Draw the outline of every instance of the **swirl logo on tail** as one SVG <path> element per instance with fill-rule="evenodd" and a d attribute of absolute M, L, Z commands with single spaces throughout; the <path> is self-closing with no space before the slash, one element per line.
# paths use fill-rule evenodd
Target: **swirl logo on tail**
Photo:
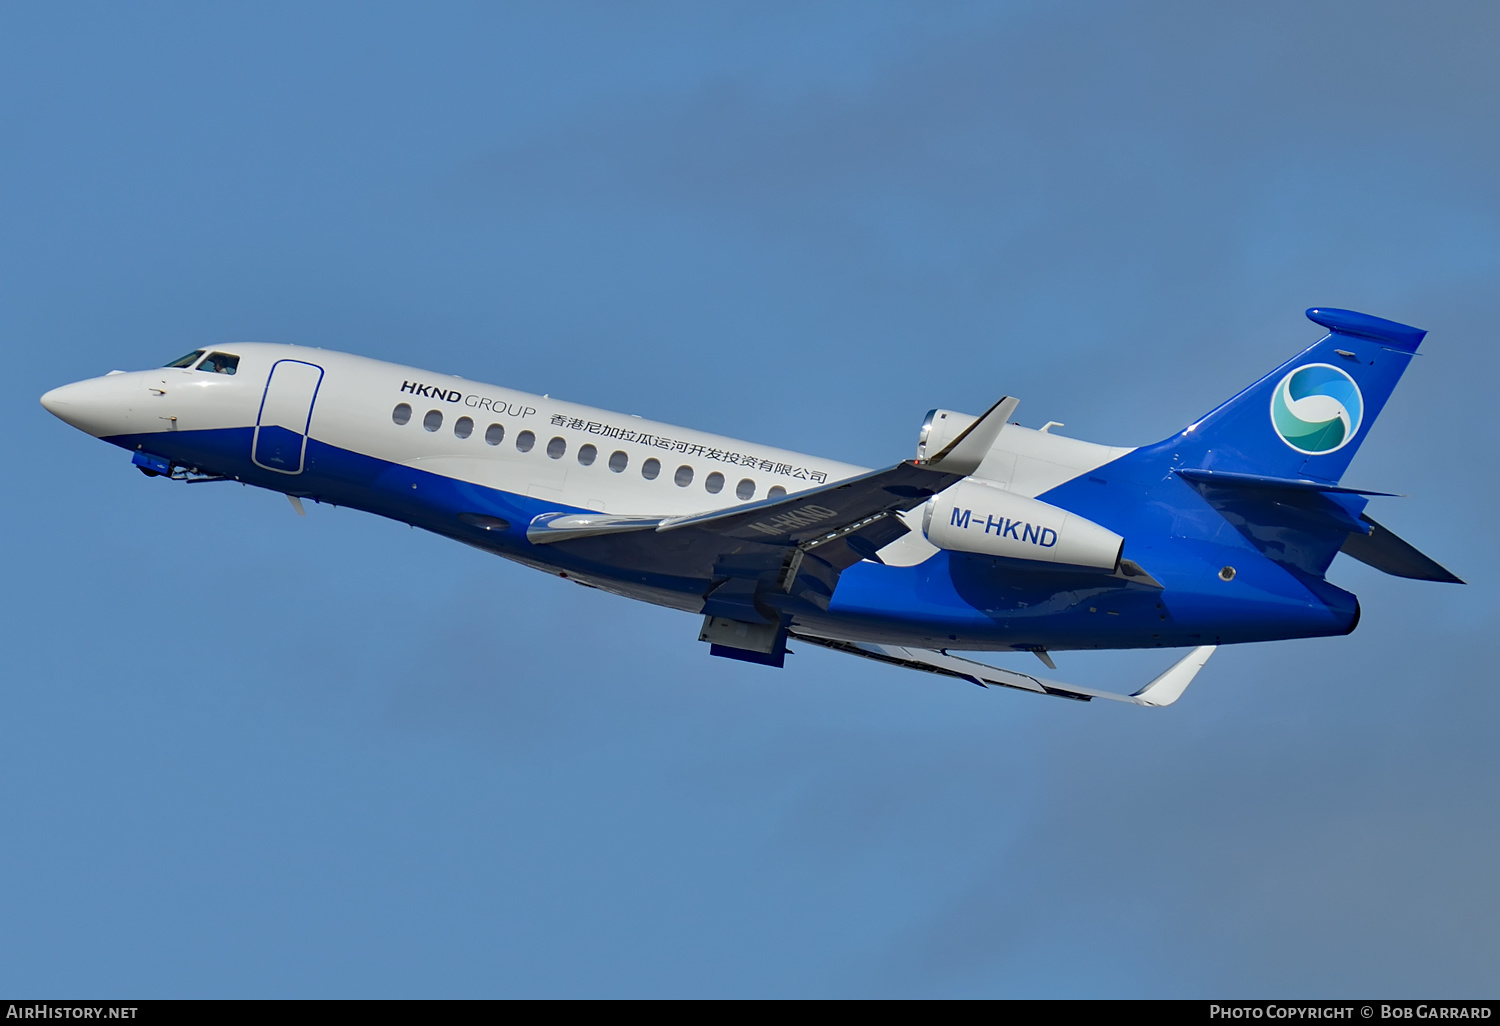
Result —
<path fill-rule="evenodd" d="M 1289 372 L 1275 388 L 1271 402 L 1271 421 L 1279 437 L 1293 449 L 1311 456 L 1334 452 L 1348 443 L 1359 430 L 1363 411 L 1362 394 L 1353 379 L 1343 370 L 1328 364 L 1309 364 Z"/>

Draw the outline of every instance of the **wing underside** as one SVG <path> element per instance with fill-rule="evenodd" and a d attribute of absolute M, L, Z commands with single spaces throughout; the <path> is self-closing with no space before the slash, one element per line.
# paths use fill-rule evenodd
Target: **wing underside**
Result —
<path fill-rule="evenodd" d="M 912 461 L 785 496 L 682 517 L 633 517 L 583 513 L 543 514 L 529 525 L 526 536 L 532 544 L 555 546 L 583 565 L 593 564 L 611 571 L 703 582 L 706 614 L 747 623 L 781 623 L 783 608 L 796 600 L 826 610 L 841 572 L 863 559 L 878 560 L 877 551 L 910 531 L 897 514 L 913 509 L 974 471 L 1016 407 L 1015 399 L 1002 399 L 932 460 Z"/>
<path fill-rule="evenodd" d="M 1099 698 L 1152 707 L 1168 706 L 1179 698 L 1215 650 L 1216 646 L 1202 646 L 1192 650 L 1140 690 L 1129 695 L 1093 689 L 1037 677 L 1017 671 L 1008 670 L 953 655 L 945 651 L 912 648 L 835 640 L 797 631 L 795 638 L 831 649 L 885 663 L 961 679 L 983 686 L 999 686 L 1083 701 Z"/>

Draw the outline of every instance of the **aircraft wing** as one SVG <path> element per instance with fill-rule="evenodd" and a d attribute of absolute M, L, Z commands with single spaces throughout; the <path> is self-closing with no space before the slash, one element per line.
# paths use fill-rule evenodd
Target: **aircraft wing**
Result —
<path fill-rule="evenodd" d="M 534 544 L 554 545 L 582 559 L 620 569 L 712 581 L 706 612 L 734 619 L 757 621 L 774 619 L 775 596 L 796 594 L 826 609 L 840 572 L 862 559 L 875 559 L 877 550 L 909 532 L 897 514 L 914 508 L 975 470 L 1016 407 L 1016 399 L 1002 399 L 939 454 L 926 461 L 908 460 L 891 467 L 782 497 L 684 516 L 645 517 L 557 513 L 540 515 L 527 528 L 527 539 Z"/>
<path fill-rule="evenodd" d="M 1141 689 L 1129 695 L 1092 689 L 1050 680 L 952 655 L 943 651 L 834 640 L 794 630 L 793 636 L 820 646 L 878 661 L 965 680 L 984 686 L 996 685 L 1083 701 L 1099 698 L 1152 707 L 1171 705 L 1179 698 L 1215 650 L 1217 646 L 1201 646 L 1193 650 Z"/>
<path fill-rule="evenodd" d="M 779 498 L 689 516 L 654 518 L 612 516 L 600 514 L 542 514 L 529 525 L 526 536 L 531 543 L 555 546 L 582 559 L 620 569 L 716 581 L 715 591 L 742 592 L 741 608 L 705 610 L 734 619 L 758 621 L 771 618 L 754 609 L 756 594 L 803 594 L 825 609 L 840 572 L 909 532 L 897 514 L 915 507 L 964 477 L 908 461 L 886 469 Z"/>

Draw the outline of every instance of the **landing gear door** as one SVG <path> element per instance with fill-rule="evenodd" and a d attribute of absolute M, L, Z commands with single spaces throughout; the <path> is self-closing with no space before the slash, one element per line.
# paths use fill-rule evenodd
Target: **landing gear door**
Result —
<path fill-rule="evenodd" d="M 314 404 L 324 373 L 322 367 L 302 361 L 280 359 L 272 367 L 260 408 L 252 444 L 252 461 L 262 468 L 286 474 L 299 474 L 303 471 L 307 437 Z"/>

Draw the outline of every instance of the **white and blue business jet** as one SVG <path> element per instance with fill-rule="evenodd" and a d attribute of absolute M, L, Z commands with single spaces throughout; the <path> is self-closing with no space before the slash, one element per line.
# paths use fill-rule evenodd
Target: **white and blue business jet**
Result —
<path fill-rule="evenodd" d="M 40 402 L 66 423 L 130 451 L 141 472 L 178 481 L 238 481 L 286 493 L 300 513 L 303 499 L 353 507 L 426 529 L 586 585 L 700 615 L 711 653 L 780 667 L 791 638 L 864 657 L 972 681 L 1075 699 L 1111 698 L 1154 707 L 1173 703 L 1218 645 L 1349 633 L 1360 619 L 1357 598 L 1324 579 L 1337 552 L 1397 576 L 1450 583 L 1459 579 L 1363 513 L 1372 492 L 1340 486 L 1340 480 L 1426 332 L 1350 311 L 1313 308 L 1307 316 L 1330 332 L 1308 349 L 1171 438 L 1139 449 L 1109 447 L 1009 423 L 1018 401 L 1005 397 L 980 416 L 935 409 L 922 426 L 915 459 L 873 470 L 347 354 L 285 345 L 250 343 L 196 350 L 158 370 L 112 373 L 49 391 Z M 1092 690 L 951 655 L 952 651 L 1032 652 L 1050 669 L 1054 650 L 1160 647 L 1192 651 L 1131 696 Z"/>

